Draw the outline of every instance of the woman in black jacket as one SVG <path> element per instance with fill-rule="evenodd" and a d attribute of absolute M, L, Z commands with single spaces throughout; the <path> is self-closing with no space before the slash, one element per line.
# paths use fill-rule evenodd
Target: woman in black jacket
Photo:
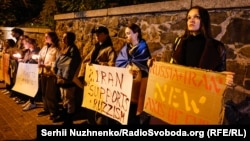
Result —
<path fill-rule="evenodd" d="M 227 75 L 226 79 L 226 83 L 229 87 L 233 85 L 233 81 L 234 73 L 226 71 L 226 49 L 223 43 L 213 38 L 211 34 L 210 19 L 209 12 L 204 8 L 199 6 L 191 7 L 187 13 L 186 30 L 183 36 L 177 38 L 174 45 L 172 59 L 171 57 L 170 63 L 173 63 L 189 67 L 193 67 L 210 70 L 224 73 Z M 156 118 L 150 118 L 154 121 L 151 121 L 152 124 L 162 124 L 162 122 L 155 119 Z M 151 59 L 148 63 L 149 66 L 153 65 Z"/>
<path fill-rule="evenodd" d="M 211 34 L 210 24 L 210 20 L 209 15 L 206 9 L 203 8 L 198 6 L 195 6 L 189 10 L 187 17 L 187 28 L 185 34 L 181 37 L 179 39 L 174 49 L 173 58 L 173 63 L 192 67 L 196 67 L 220 72 L 226 70 L 226 50 L 224 46 L 221 42 L 214 39 L 213 38 Z"/>

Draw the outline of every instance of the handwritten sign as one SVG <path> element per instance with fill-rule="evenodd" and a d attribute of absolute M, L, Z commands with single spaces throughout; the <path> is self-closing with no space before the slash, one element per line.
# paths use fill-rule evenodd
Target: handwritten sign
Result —
<path fill-rule="evenodd" d="M 16 79 L 16 81 L 13 88 L 11 89 L 13 90 L 29 96 L 34 97 L 36 94 L 38 90 L 38 64 L 34 64 L 22 63 L 20 62 L 18 66 L 17 74 Z"/>
<path fill-rule="evenodd" d="M 155 62 L 153 66 L 150 69 L 144 106 L 144 111 L 170 124 L 220 124 L 222 123 L 224 111 L 223 106 L 223 94 L 226 88 L 225 82 L 226 76 L 220 73 L 187 67 L 161 62 Z"/>
<path fill-rule="evenodd" d="M 121 68 L 105 66 L 98 65 L 92 64 L 92 65 L 86 65 L 85 82 L 88 84 L 84 86 L 84 96 L 82 106 L 98 112 L 119 122 L 122 124 L 127 124 L 130 104 L 133 78 L 126 68 Z"/>

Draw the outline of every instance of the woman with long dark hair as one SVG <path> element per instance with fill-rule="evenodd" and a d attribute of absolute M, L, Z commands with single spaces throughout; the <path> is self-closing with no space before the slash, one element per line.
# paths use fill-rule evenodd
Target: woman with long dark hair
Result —
<path fill-rule="evenodd" d="M 173 49 L 173 54 L 170 63 L 172 63 L 186 66 L 199 68 L 209 70 L 225 73 L 227 75 L 226 80 L 226 84 L 229 86 L 233 85 L 233 81 L 234 73 L 226 71 L 226 49 L 223 43 L 217 40 L 212 37 L 211 32 L 210 17 L 208 11 L 204 8 L 200 6 L 193 6 L 188 10 L 186 18 L 186 29 L 184 35 L 176 39 Z M 155 119 L 155 117 L 152 117 L 151 124 L 164 124 L 163 122 Z M 152 64 L 151 59 L 149 62 L 149 66 L 153 65 Z"/>
<path fill-rule="evenodd" d="M 146 116 L 149 120 L 149 116 L 141 111 L 143 110 L 137 107 L 141 106 L 139 103 L 143 104 L 144 100 L 145 99 L 141 99 L 140 94 L 145 94 L 146 86 L 144 88 L 142 85 L 142 79 L 146 78 L 148 77 L 149 67 L 147 66 L 147 62 L 151 57 L 151 55 L 148 46 L 146 42 L 142 37 L 142 34 L 141 29 L 137 24 L 133 23 L 132 23 L 128 25 L 127 25 L 125 29 L 126 42 L 127 42 L 123 48 L 122 48 L 117 57 L 115 66 L 118 67 L 128 68 L 130 73 L 133 75 L 133 82 L 130 107 L 129 111 L 128 124 L 129 125 L 136 125 L 143 124 L 145 123 L 144 118 L 142 121 L 141 119 L 141 115 Z"/>

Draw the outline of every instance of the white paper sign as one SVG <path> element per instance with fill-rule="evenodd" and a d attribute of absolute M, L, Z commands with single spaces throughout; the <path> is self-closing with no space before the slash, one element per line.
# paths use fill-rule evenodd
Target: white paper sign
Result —
<path fill-rule="evenodd" d="M 16 77 L 16 81 L 14 87 L 11 89 L 13 90 L 29 96 L 34 97 L 35 97 L 36 94 L 38 90 L 38 64 L 34 64 L 22 63 L 20 62 L 18 65 L 17 75 Z"/>

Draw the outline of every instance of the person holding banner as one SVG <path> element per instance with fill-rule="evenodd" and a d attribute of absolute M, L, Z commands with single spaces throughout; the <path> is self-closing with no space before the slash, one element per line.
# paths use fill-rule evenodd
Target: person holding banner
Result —
<path fill-rule="evenodd" d="M 63 110 L 61 115 L 64 120 L 64 125 L 72 125 L 73 123 L 73 119 L 72 119 L 76 109 L 76 98 L 78 97 L 75 97 L 76 93 L 76 89 L 77 87 L 73 80 L 75 74 L 77 69 L 81 62 L 81 55 L 78 47 L 74 44 L 76 36 L 75 33 L 71 32 L 67 32 L 63 34 L 63 36 L 62 41 L 64 45 L 60 51 L 60 54 L 56 61 L 54 68 L 53 68 L 55 73 L 57 77 L 57 85 L 59 86 L 61 94 Z"/>
<path fill-rule="evenodd" d="M 207 10 L 200 6 L 194 6 L 189 9 L 187 13 L 186 28 L 184 35 L 180 37 L 177 37 L 173 47 L 173 53 L 170 62 L 171 63 L 182 65 L 189 67 L 194 67 L 214 71 L 220 72 L 226 74 L 226 85 L 231 86 L 233 85 L 234 72 L 226 71 L 226 49 L 223 43 L 213 38 L 211 33 L 210 16 Z M 161 121 L 158 121 L 154 116 L 151 123 L 154 124 L 165 124 Z M 148 60 L 148 66 L 152 66 L 154 59 Z"/>
<path fill-rule="evenodd" d="M 10 95 L 17 104 L 22 104 L 26 102 L 26 97 L 20 93 L 16 91 L 12 90 L 13 87 L 16 82 L 16 78 L 18 67 L 18 57 L 22 57 L 24 51 L 25 51 L 24 49 L 20 49 L 23 44 L 24 39 L 28 37 L 29 36 L 23 35 L 22 29 L 16 29 L 17 31 L 14 30 L 15 28 L 13 29 L 16 33 L 11 35 L 15 38 L 16 38 L 17 42 L 15 43 L 15 47 L 10 50 L 10 56 L 9 60 L 10 64 L 9 63 L 10 69 L 10 74 L 12 82 L 11 95 Z M 13 34 L 13 31 L 12 32 Z"/>
<path fill-rule="evenodd" d="M 15 71 L 12 72 L 15 72 L 15 82 L 13 83 L 16 83 L 17 72 L 18 68 L 19 60 L 23 58 L 25 53 L 28 49 L 24 47 L 24 43 L 25 43 L 27 38 L 29 38 L 29 36 L 25 35 L 22 34 L 21 36 L 17 38 L 18 41 L 16 43 L 15 49 L 12 53 L 11 60 L 12 58 L 12 65 L 17 65 L 17 67 Z M 19 92 L 12 90 L 12 93 L 14 96 L 13 100 L 18 104 L 23 104 L 27 102 L 28 101 L 28 97 Z M 16 35 L 15 33 L 14 35 L 12 31 L 12 35 L 14 37 L 16 37 Z M 15 29 L 14 27 L 13 31 Z M 14 66 L 13 69 L 15 68 Z M 14 89 L 14 86 L 13 87 Z"/>
<path fill-rule="evenodd" d="M 4 77 L 5 81 L 4 79 L 6 86 L 6 91 L 3 91 L 4 94 L 10 94 L 10 97 L 14 97 L 15 96 L 12 92 L 12 90 L 11 90 L 14 85 L 14 83 L 13 72 L 11 68 L 11 64 L 13 57 L 10 57 L 14 54 L 13 53 L 16 49 L 15 45 L 15 41 L 12 39 L 6 39 L 3 43 L 3 57 L 4 59 L 3 64 L 8 64 L 8 66 L 5 65 L 2 67 L 6 68 L 2 70 L 7 70 L 4 73 L 5 76 Z"/>
<path fill-rule="evenodd" d="M 130 72 L 133 76 L 133 82 L 130 108 L 128 120 L 128 125 L 137 125 L 147 123 L 144 121 L 148 121 L 150 116 L 144 113 L 139 108 L 143 106 L 146 87 L 146 82 L 144 86 L 143 84 L 148 76 L 149 67 L 147 66 L 147 62 L 151 57 L 151 55 L 148 47 L 146 42 L 142 37 L 142 33 L 140 28 L 137 24 L 131 23 L 133 24 L 129 24 L 125 29 L 125 32 L 127 44 L 121 49 L 116 60 L 115 66 L 117 67 L 121 67 L 128 68 Z"/>
<path fill-rule="evenodd" d="M 104 26 L 99 26 L 99 27 L 92 29 L 91 33 L 96 35 L 95 36 L 96 42 L 93 48 L 87 56 L 83 59 L 80 70 L 78 76 L 78 78 L 82 80 L 83 84 L 84 82 L 85 84 L 84 79 L 86 64 L 96 64 L 108 66 L 114 66 L 115 64 L 115 60 L 117 56 L 115 51 L 113 47 L 113 44 L 111 38 L 109 34 L 109 29 Z M 91 110 L 86 109 L 89 123 L 95 125 L 95 124 L 106 125 L 110 125 L 114 123 L 116 123 L 116 121 L 108 117 Z"/>
<path fill-rule="evenodd" d="M 17 58 L 24 55 L 25 50 L 23 44 L 24 39 L 28 37 L 27 35 L 24 35 L 24 31 L 20 28 L 16 28 L 16 27 L 12 29 L 11 32 L 12 37 L 15 38 L 15 49 L 13 51 L 11 57 L 10 55 L 11 61 L 10 66 L 12 70 L 13 81 L 15 84 L 17 71 L 18 65 L 18 63 Z M 18 104 L 22 104 L 26 102 L 26 100 L 21 93 L 15 92 L 17 91 L 12 91 L 11 96 L 12 96 L 14 101 Z"/>
<path fill-rule="evenodd" d="M 41 88 L 43 105 L 43 111 L 39 112 L 37 116 L 43 116 L 50 115 L 50 119 L 54 122 L 54 121 L 59 119 L 60 117 L 59 100 L 60 102 L 59 89 L 56 84 L 57 78 L 52 68 L 55 64 L 56 59 L 59 55 L 59 39 L 56 33 L 56 32 L 51 31 L 45 33 L 45 46 L 43 46 L 39 53 L 38 62 L 39 71 L 41 84 Z"/>
<path fill-rule="evenodd" d="M 18 61 L 19 62 L 27 63 L 32 64 L 38 64 L 38 56 L 40 49 L 37 45 L 36 40 L 32 38 L 25 38 L 23 43 L 24 47 L 26 50 L 23 57 L 19 58 Z M 28 95 L 28 101 L 22 105 L 23 109 L 23 111 L 26 111 L 36 108 L 35 99 L 37 95 L 36 94 L 35 98 L 29 97 Z"/>

